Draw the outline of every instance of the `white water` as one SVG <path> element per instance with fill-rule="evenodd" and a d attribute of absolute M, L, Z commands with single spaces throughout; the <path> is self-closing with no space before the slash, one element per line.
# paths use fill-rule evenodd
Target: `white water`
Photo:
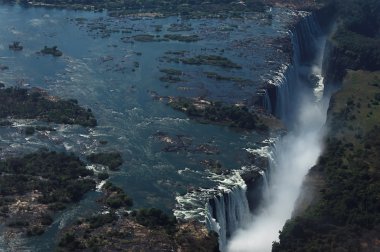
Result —
<path fill-rule="evenodd" d="M 280 140 L 276 145 L 276 164 L 272 163 L 271 168 L 271 179 L 268 190 L 269 197 L 264 199 L 263 206 L 257 215 L 253 216 L 253 220 L 249 227 L 238 231 L 228 244 L 228 251 L 234 251 L 265 252 L 271 251 L 272 242 L 278 239 L 278 231 L 281 230 L 286 220 L 290 218 L 304 177 L 308 171 L 316 162 L 322 150 L 321 140 L 323 135 L 322 127 L 325 121 L 325 108 L 320 104 L 315 103 L 309 100 L 305 100 L 299 114 L 299 127 L 294 131 L 290 133 Z"/>
<path fill-rule="evenodd" d="M 240 227 L 243 226 L 245 221 L 249 220 L 250 216 L 247 198 L 246 195 L 246 188 L 245 184 L 236 186 L 229 191 L 223 194 L 220 194 L 212 199 L 213 204 L 207 204 L 207 211 L 208 215 L 206 219 L 207 221 L 208 228 L 217 232 L 219 239 L 219 248 L 222 252 L 226 250 L 227 238 L 236 230 Z M 215 219 L 209 214 L 214 212 Z"/>
<path fill-rule="evenodd" d="M 308 16 L 304 19 L 293 36 L 294 55 L 293 64 L 280 76 L 279 80 L 275 80 L 279 86 L 277 90 L 277 99 L 275 113 L 283 119 L 287 125 L 291 127 L 289 133 L 276 143 L 271 156 L 275 157 L 270 163 L 270 182 L 268 186 L 268 192 L 264 194 L 264 199 L 260 208 L 255 215 L 251 217 L 251 223 L 242 229 L 238 230 L 230 240 L 226 249 L 231 252 L 266 252 L 271 251 L 273 241 L 277 241 L 279 233 L 286 221 L 290 218 L 300 191 L 303 180 L 308 171 L 316 162 L 322 150 L 323 126 L 326 120 L 327 104 L 328 98 L 322 99 L 321 94 L 323 90 L 323 79 L 320 75 L 322 62 L 322 56 L 314 60 L 314 64 L 305 66 L 300 63 L 302 58 L 308 50 L 319 48 L 319 55 L 323 55 L 324 45 L 325 40 L 317 37 L 322 35 L 318 26 L 313 17 Z M 312 83 L 308 77 L 310 73 L 320 78 L 314 89 L 306 87 Z"/>

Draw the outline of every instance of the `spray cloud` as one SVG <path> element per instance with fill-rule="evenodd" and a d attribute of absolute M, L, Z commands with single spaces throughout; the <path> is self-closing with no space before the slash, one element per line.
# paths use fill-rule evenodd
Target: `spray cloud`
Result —
<path fill-rule="evenodd" d="M 253 218 L 253 222 L 246 228 L 238 231 L 229 243 L 228 250 L 232 252 L 244 251 L 255 252 L 267 252 L 271 250 L 272 242 L 278 238 L 278 231 L 281 230 L 286 220 L 290 218 L 296 200 L 299 194 L 303 179 L 309 170 L 316 162 L 322 150 L 321 141 L 322 135 L 322 127 L 325 121 L 326 110 L 322 104 L 316 103 L 304 96 L 298 114 L 298 120 L 297 127 L 291 132 L 277 142 L 274 152 L 274 159 L 271 166 L 270 182 L 267 195 L 263 202 L 262 207 Z"/>

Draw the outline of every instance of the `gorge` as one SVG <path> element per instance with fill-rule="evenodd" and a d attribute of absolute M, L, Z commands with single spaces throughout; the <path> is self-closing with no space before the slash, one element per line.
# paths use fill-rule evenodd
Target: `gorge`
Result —
<path fill-rule="evenodd" d="M 285 135 L 277 138 L 268 151 L 269 166 L 266 171 L 262 171 L 262 200 L 252 204 L 259 205 L 252 213 L 249 208 L 249 194 L 245 185 L 241 187 L 237 186 L 228 193 L 222 194 L 209 202 L 209 228 L 219 233 L 220 251 L 271 251 L 272 242 L 278 239 L 278 232 L 289 218 L 290 218 L 301 189 L 302 182 L 309 169 L 315 164 L 322 150 L 323 127 L 325 123 L 330 94 L 329 92 L 323 93 L 323 83 L 322 66 L 324 57 L 328 57 L 325 53 L 325 45 L 328 34 L 328 28 L 322 28 L 319 23 L 317 13 L 305 13 L 304 17 L 300 20 L 290 32 L 293 49 L 292 63 L 284 67 L 282 72 L 274 79 L 268 92 L 270 97 L 270 104 L 265 107 L 273 108 L 272 113 L 279 117 L 287 125 L 288 131 Z M 245 198 L 240 195 L 247 194 Z"/>
<path fill-rule="evenodd" d="M 0 251 L 72 251 L 77 250 L 110 251 L 258 251 L 347 251 L 352 246 L 358 251 L 375 251 L 378 247 L 379 211 L 378 157 L 380 141 L 377 137 L 380 95 L 380 72 L 353 71 L 345 69 L 376 71 L 380 65 L 379 4 L 378 0 L 321 0 L 315 1 L 273 0 L 221 1 L 181 0 L 171 7 L 168 1 L 159 1 L 95 2 L 91 5 L 75 0 L 69 3 L 59 0 L 21 1 L 0 2 L 0 91 L 5 100 L 0 126 Z M 40 48 L 59 48 L 59 55 L 46 55 Z M 11 42 L 22 45 L 22 50 L 12 50 Z M 344 89 L 333 94 L 338 86 Z M 76 168 L 78 173 L 67 177 Z M 12 183 L 21 179 L 26 183 Z"/>

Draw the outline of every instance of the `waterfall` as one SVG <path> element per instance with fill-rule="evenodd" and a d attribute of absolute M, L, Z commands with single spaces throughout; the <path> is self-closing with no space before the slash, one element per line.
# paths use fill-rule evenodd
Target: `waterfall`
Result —
<path fill-rule="evenodd" d="M 271 101 L 267 90 L 265 89 L 259 89 L 256 93 L 257 96 L 261 98 L 261 104 L 260 104 L 265 111 L 270 114 L 273 113 Z"/>
<path fill-rule="evenodd" d="M 275 87 L 270 89 L 271 105 L 274 109 L 274 114 L 284 121 L 290 131 L 276 142 L 271 152 L 275 160 L 270 160 L 268 191 L 264 198 L 260 208 L 251 218 L 251 223 L 236 232 L 229 242 L 227 247 L 228 251 L 266 252 L 271 250 L 272 242 L 278 238 L 278 232 L 282 227 L 286 220 L 290 218 L 304 177 L 308 171 L 316 162 L 322 150 L 321 141 L 323 134 L 322 128 L 326 118 L 327 105 L 314 95 L 321 93 L 323 79 L 320 75 L 322 64 L 322 58 L 317 56 L 323 55 L 325 38 L 315 16 L 313 14 L 304 16 L 291 32 L 291 39 L 293 47 L 292 64 L 284 67 L 273 80 L 270 84 Z"/>
<path fill-rule="evenodd" d="M 299 95 L 303 90 L 305 86 L 305 82 L 309 82 L 309 68 L 303 64 L 308 63 L 317 56 L 323 34 L 322 30 L 314 14 L 307 14 L 297 24 L 292 31 L 289 31 L 291 39 L 293 55 L 292 56 L 292 61 L 290 65 L 284 65 L 282 68 L 269 83 L 273 88 L 269 87 L 269 92 L 273 92 L 275 94 L 270 95 L 270 107 L 274 108 L 273 114 L 281 119 L 287 126 L 291 126 L 295 120 L 295 111 L 300 99 Z"/>
<path fill-rule="evenodd" d="M 316 161 L 322 148 L 319 143 L 321 135 L 320 130 L 324 122 L 325 108 L 320 107 L 317 103 L 313 92 L 320 92 L 323 80 L 319 77 L 317 83 L 312 83 L 316 74 L 320 77 L 322 61 L 315 58 L 323 51 L 325 38 L 314 14 L 304 13 L 303 17 L 290 33 L 293 50 L 291 64 L 285 65 L 274 75 L 266 90 L 259 90 L 257 94 L 261 97 L 262 106 L 268 112 L 272 113 L 283 121 L 291 131 L 288 135 L 279 139 L 266 153 L 270 166 L 267 171 L 260 170 L 256 171 L 263 181 L 262 189 L 263 197 L 261 207 L 252 216 L 247 198 L 247 187 L 245 183 L 238 183 L 234 186 L 215 195 L 206 204 L 206 223 L 209 229 L 219 233 L 219 247 L 221 251 L 269 251 L 272 243 L 276 238 L 285 221 L 289 218 L 299 191 L 302 181 L 308 170 Z M 259 230 L 267 229 L 271 230 L 269 236 Z M 262 240 L 264 243 L 257 246 L 251 244 Z M 257 233 L 250 236 L 252 230 Z M 255 151 L 246 149 L 249 153 Z M 318 85 L 319 91 L 315 91 Z M 272 217 L 276 221 L 272 223 Z"/>
<path fill-rule="evenodd" d="M 209 230 L 213 230 L 218 234 L 219 240 L 219 248 L 222 252 L 226 250 L 227 240 L 238 228 L 242 227 L 247 220 L 249 220 L 250 216 L 248 201 L 246 195 L 246 189 L 247 187 L 244 182 L 239 175 L 241 183 L 226 191 L 220 193 L 209 200 L 206 206 L 207 215 L 206 218 L 206 224 Z"/>
<path fill-rule="evenodd" d="M 262 170 L 259 172 L 260 174 L 263 178 L 263 197 L 265 198 L 269 198 L 270 196 L 269 184 L 268 179 L 266 175 L 266 172 L 263 170 Z"/>

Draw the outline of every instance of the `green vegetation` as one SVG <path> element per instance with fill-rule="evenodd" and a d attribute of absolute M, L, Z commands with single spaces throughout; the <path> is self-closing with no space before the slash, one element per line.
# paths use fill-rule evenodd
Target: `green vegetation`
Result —
<path fill-rule="evenodd" d="M 54 97 L 50 97 L 39 91 L 28 91 L 27 89 L 15 88 L 9 87 L 11 88 L 0 89 L 0 100 L 2 101 L 0 104 L 0 118 L 5 118 L 9 117 L 17 119 L 34 119 L 49 122 L 68 124 L 78 124 L 87 127 L 94 127 L 97 123 L 90 109 L 86 110 L 80 107 L 77 103 L 72 100 L 59 100 Z"/>
<path fill-rule="evenodd" d="M 28 236 L 41 235 L 49 225 L 53 222 L 52 215 L 54 212 L 62 210 L 68 205 L 77 202 L 82 199 L 85 193 L 95 188 L 95 182 L 91 177 L 94 173 L 86 168 L 85 164 L 72 154 L 49 152 L 41 150 L 41 151 L 23 156 L 19 158 L 9 158 L 0 162 L 0 222 L 6 223 L 9 228 L 16 229 L 20 232 L 26 233 Z"/>
<path fill-rule="evenodd" d="M 338 26 L 330 42 L 330 57 L 327 63 L 327 83 L 343 81 L 342 88 L 331 99 L 328 114 L 329 133 L 327 137 L 325 149 L 316 166 L 311 169 L 308 176 L 310 181 L 306 185 L 314 189 L 314 200 L 309 204 L 305 203 L 297 217 L 287 222 L 280 234 L 280 242 L 273 243 L 273 251 L 376 251 L 380 249 L 378 239 L 380 231 L 380 183 L 379 160 L 380 143 L 379 130 L 380 114 L 379 110 L 380 90 L 380 17 L 380 1 L 374 0 L 325 0 L 335 12 L 338 20 Z M 348 69 L 361 70 L 354 72 Z M 361 71 L 368 70 L 373 72 Z"/>
<path fill-rule="evenodd" d="M 140 34 L 142 35 L 137 35 L 133 36 L 133 38 L 135 41 L 142 42 L 152 42 L 156 41 L 156 40 L 155 36 L 147 34 Z"/>
<path fill-rule="evenodd" d="M 45 54 L 49 54 L 54 56 L 55 57 L 59 57 L 63 55 L 63 54 L 59 49 L 58 51 L 57 46 L 54 46 L 50 48 L 50 47 L 45 46 L 40 52 L 45 55 Z"/>
<path fill-rule="evenodd" d="M 78 241 L 73 233 L 65 233 L 64 237 L 62 237 L 58 245 L 61 248 L 65 248 L 69 251 L 74 251 L 78 249 L 84 249 L 85 247 Z M 60 251 L 59 249 L 58 251 Z"/>
<path fill-rule="evenodd" d="M 114 185 L 110 182 L 108 182 L 102 187 L 105 191 L 105 196 L 102 200 L 105 204 L 106 205 L 114 209 L 118 209 L 119 208 L 124 207 L 128 208 L 133 206 L 133 200 L 120 188 Z"/>
<path fill-rule="evenodd" d="M 117 216 L 115 213 L 111 212 L 112 213 L 105 214 L 101 214 L 93 216 L 83 221 L 89 223 L 90 227 L 90 229 L 94 229 L 102 226 L 106 224 L 111 223 L 116 220 L 117 220 Z"/>
<path fill-rule="evenodd" d="M 240 69 L 242 67 L 241 66 L 224 57 L 216 55 L 197 55 L 197 56 L 190 58 L 184 58 L 180 60 L 181 62 L 185 64 L 196 65 L 208 65 L 217 66 L 225 68 L 236 68 Z"/>
<path fill-rule="evenodd" d="M 158 79 L 162 82 L 170 83 L 174 83 L 183 82 L 183 80 L 177 76 L 171 75 L 166 75 L 161 77 Z"/>
<path fill-rule="evenodd" d="M 333 50 L 329 64 L 328 72 L 333 80 L 341 81 L 344 76 L 347 69 L 359 70 L 359 69 L 372 71 L 380 69 L 380 14 L 380 2 L 376 0 L 330 0 L 331 4 L 333 4 L 336 10 L 339 22 L 338 27 L 332 39 Z"/>
<path fill-rule="evenodd" d="M 160 76 L 160 81 L 170 83 L 174 83 L 183 82 L 183 80 L 178 76 L 182 76 L 183 74 L 183 72 L 179 70 L 173 69 L 160 69 L 160 72 L 165 73 L 165 75 L 161 77 Z"/>
<path fill-rule="evenodd" d="M 184 73 L 180 70 L 174 69 L 169 68 L 171 69 L 160 69 L 160 72 L 164 73 L 168 75 L 174 75 L 179 76 L 183 74 Z"/>
<path fill-rule="evenodd" d="M 275 243 L 272 251 L 379 251 L 378 236 L 380 229 L 380 186 L 379 165 L 380 138 L 379 133 L 380 112 L 378 100 L 380 95 L 380 72 L 371 72 L 358 71 L 349 73 L 343 83 L 342 90 L 333 96 L 329 112 L 330 133 L 327 138 L 325 150 L 318 163 L 311 171 L 310 176 L 317 182 L 314 186 L 317 193 L 317 199 L 301 215 L 287 223 L 280 235 L 280 243 Z"/>
<path fill-rule="evenodd" d="M 212 102 L 181 97 L 168 102 L 172 108 L 183 112 L 191 118 L 202 122 L 211 122 L 226 125 L 232 127 L 249 130 L 268 130 L 267 126 L 266 126 L 261 122 L 259 117 L 253 112 L 248 110 L 248 108 L 244 106 L 229 105 L 225 105 L 220 102 Z"/>
<path fill-rule="evenodd" d="M 172 34 L 165 34 L 164 37 L 166 39 L 179 41 L 184 42 L 195 42 L 200 40 L 199 36 L 197 35 L 190 35 Z"/>
<path fill-rule="evenodd" d="M 123 162 L 123 160 L 121 154 L 118 152 L 110 152 L 106 153 L 97 153 L 91 154 L 86 157 L 90 162 L 103 165 L 108 166 L 110 170 L 114 171 L 119 169 L 119 166 L 121 166 Z"/>
<path fill-rule="evenodd" d="M 40 151 L 36 153 L 30 154 L 20 158 L 11 158 L 0 162 L 0 170 L 1 174 L 0 181 L 0 194 L 4 196 L 21 195 L 34 190 L 38 190 L 41 194 L 38 200 L 40 203 L 47 204 L 55 203 L 59 202 L 65 204 L 76 202 L 81 199 L 86 192 L 94 188 L 95 184 L 93 180 L 85 177 L 93 175 L 92 171 L 87 170 L 83 162 L 73 155 L 69 155 L 62 153 Z"/>
<path fill-rule="evenodd" d="M 151 209 L 141 209 L 132 211 L 130 215 L 136 222 L 144 226 L 154 229 L 165 229 L 169 234 L 173 234 L 176 230 L 176 222 L 177 224 L 175 217 L 172 215 L 170 216 L 164 213 L 162 210 L 154 208 L 149 208 Z"/>
<path fill-rule="evenodd" d="M 236 83 L 240 85 L 241 86 L 251 85 L 253 81 L 248 79 L 244 79 L 240 77 L 223 76 L 217 73 L 213 72 L 204 72 L 205 75 L 206 73 L 206 77 L 210 79 L 214 79 L 218 81 L 231 81 Z"/>
<path fill-rule="evenodd" d="M 23 45 L 22 47 L 19 41 L 14 41 L 13 43 L 9 45 L 9 49 L 15 51 L 19 51 L 23 50 Z"/>
<path fill-rule="evenodd" d="M 101 172 L 103 173 L 99 173 L 97 177 L 98 177 L 99 180 L 105 180 L 109 178 L 109 174 L 105 172 Z"/>

